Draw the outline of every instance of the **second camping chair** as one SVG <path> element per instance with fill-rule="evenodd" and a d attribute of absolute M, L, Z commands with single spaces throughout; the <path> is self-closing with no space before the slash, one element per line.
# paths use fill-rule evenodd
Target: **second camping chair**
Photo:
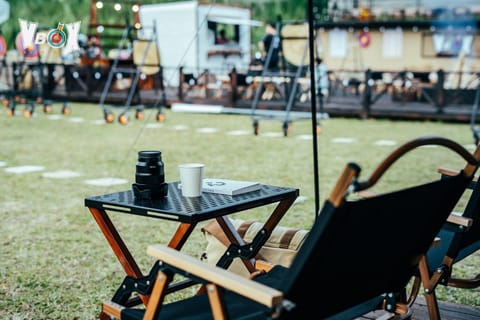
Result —
<path fill-rule="evenodd" d="M 407 305 L 402 305 L 397 299 L 397 293 L 402 292 L 417 270 L 419 260 L 428 250 L 448 216 L 459 200 L 473 177 L 478 167 L 476 158 L 460 145 L 451 140 L 439 137 L 421 137 L 410 141 L 393 151 L 373 172 L 367 180 L 360 180 L 360 166 L 350 162 L 344 169 L 331 193 L 319 213 L 305 241 L 298 252 L 290 267 L 275 265 L 271 270 L 256 277 L 252 280 L 221 268 L 204 263 L 183 253 L 163 245 L 149 245 L 147 252 L 159 261 L 159 270 L 146 308 L 123 306 L 111 301 L 103 303 L 102 314 L 121 319 L 325 319 L 351 319 L 381 308 L 387 315 L 409 317 L 411 312 Z M 415 183 L 408 187 L 363 199 L 351 196 L 356 192 L 371 188 L 397 160 L 410 151 L 426 145 L 439 145 L 445 147 L 455 155 L 460 155 L 466 163 L 464 169 L 455 177 Z M 206 293 L 193 295 L 170 303 L 164 303 L 165 296 L 169 293 L 168 284 L 177 279 L 176 275 L 189 278 L 204 286 Z"/>
<path fill-rule="evenodd" d="M 435 290 L 438 285 L 467 289 L 480 288 L 480 270 L 477 269 L 478 274 L 474 275 L 454 275 L 455 265 L 480 250 L 480 183 L 476 177 L 470 186 L 471 192 L 467 202 L 462 213 L 454 212 L 442 228 L 438 235 L 439 243 L 431 248 L 420 263 L 419 273 L 415 278 L 412 288 L 413 295 L 409 298 L 413 304 L 420 289 L 420 285 L 423 284 L 424 294 L 428 309 L 430 320 L 441 319 Z M 446 169 L 440 169 L 443 178 L 448 178 L 459 173 L 457 171 Z"/>

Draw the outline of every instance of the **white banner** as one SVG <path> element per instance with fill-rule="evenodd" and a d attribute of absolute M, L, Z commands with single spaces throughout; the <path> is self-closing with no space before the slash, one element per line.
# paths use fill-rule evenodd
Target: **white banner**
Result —
<path fill-rule="evenodd" d="M 346 30 L 343 30 L 336 28 L 329 32 L 329 53 L 330 57 L 335 58 L 342 58 L 346 57 L 347 53 L 347 42 L 348 34 Z"/>
<path fill-rule="evenodd" d="M 383 32 L 382 47 L 382 53 L 384 58 L 401 58 L 403 55 L 403 31 L 399 27 L 395 29 L 388 29 Z"/>

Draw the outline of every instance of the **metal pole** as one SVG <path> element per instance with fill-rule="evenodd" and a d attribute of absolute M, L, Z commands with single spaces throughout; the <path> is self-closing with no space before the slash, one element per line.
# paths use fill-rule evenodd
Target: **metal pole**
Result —
<path fill-rule="evenodd" d="M 313 0 L 308 0 L 308 9 L 309 39 L 309 64 L 310 72 L 311 106 L 311 122 L 312 126 L 313 158 L 314 185 L 315 195 L 315 220 L 319 214 L 320 206 L 319 186 L 318 167 L 318 158 L 317 135 L 317 120 L 316 91 L 315 74 L 314 59 L 315 55 L 314 48 L 314 31 L 313 8 Z"/>

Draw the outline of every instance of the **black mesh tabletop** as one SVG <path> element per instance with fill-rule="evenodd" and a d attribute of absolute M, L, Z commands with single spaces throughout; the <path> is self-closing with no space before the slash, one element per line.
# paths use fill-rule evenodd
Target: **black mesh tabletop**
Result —
<path fill-rule="evenodd" d="M 189 223 L 202 221 L 257 207 L 276 202 L 293 197 L 297 197 L 299 193 L 299 189 L 267 185 L 262 185 L 260 190 L 250 192 L 238 195 L 232 196 L 203 192 L 200 197 L 183 197 L 177 181 L 169 183 L 168 190 L 168 195 L 164 198 L 152 200 L 135 199 L 132 189 L 103 195 L 89 197 L 85 198 L 85 206 L 91 208 L 152 217 Z"/>

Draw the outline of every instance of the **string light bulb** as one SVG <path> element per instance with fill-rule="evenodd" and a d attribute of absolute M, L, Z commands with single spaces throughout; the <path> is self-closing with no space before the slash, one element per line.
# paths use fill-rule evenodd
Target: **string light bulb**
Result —
<path fill-rule="evenodd" d="M 103 2 L 101 1 L 97 1 L 96 4 L 97 9 L 102 9 L 103 7 Z"/>
<path fill-rule="evenodd" d="M 120 3 L 116 3 L 114 4 L 114 8 L 116 11 L 120 11 L 121 9 L 121 4 Z"/>

